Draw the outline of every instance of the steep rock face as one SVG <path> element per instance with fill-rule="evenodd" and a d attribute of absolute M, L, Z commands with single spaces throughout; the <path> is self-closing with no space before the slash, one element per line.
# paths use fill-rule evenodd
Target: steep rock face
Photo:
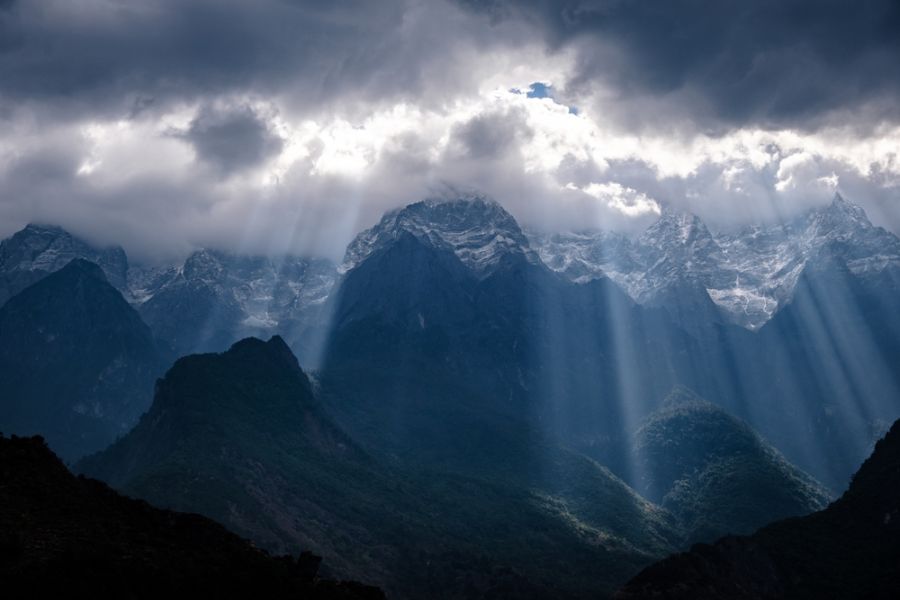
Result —
<path fill-rule="evenodd" d="M 487 275 L 469 268 L 444 241 L 404 231 L 379 243 L 378 248 L 346 272 L 331 298 L 332 326 L 320 375 L 324 390 L 334 392 L 334 410 L 354 434 L 365 437 L 395 453 L 428 456 L 431 450 L 445 454 L 464 449 L 460 440 L 439 432 L 450 421 L 469 431 L 484 431 L 486 443 L 499 438 L 485 431 L 510 423 L 587 444 L 623 429 L 623 408 L 616 397 L 626 386 L 637 411 L 672 387 L 673 366 L 685 366 L 684 355 L 696 342 L 672 324 L 662 310 L 638 307 L 607 278 L 575 285 L 530 259 L 527 251 L 503 253 Z M 469 214 L 473 200 L 441 203 L 442 210 Z M 635 380 L 622 371 L 641 360 L 646 377 Z"/>
<path fill-rule="evenodd" d="M 697 544 L 689 552 L 675 555 L 646 569 L 628 583 L 615 597 L 623 599 L 632 598 L 709 599 L 727 598 L 744 599 L 893 598 L 900 587 L 900 421 L 876 445 L 872 455 L 860 468 L 847 492 L 825 510 L 808 516 L 776 522 L 747 537 L 726 537 L 711 545 Z"/>
<path fill-rule="evenodd" d="M 178 355 L 194 352 L 223 350 L 239 339 L 251 335 L 270 335 L 277 331 L 291 338 L 302 336 L 323 319 L 320 310 L 336 279 L 335 267 L 328 261 L 295 257 L 270 258 L 232 255 L 208 250 L 194 252 L 180 267 L 146 270 L 134 269 L 130 276 L 132 295 L 138 303 L 138 310 L 154 331 L 171 345 Z"/>
<path fill-rule="evenodd" d="M 634 253 L 633 241 L 627 235 L 610 231 L 591 231 L 544 233 L 529 229 L 525 231 L 530 243 L 544 263 L 552 270 L 575 282 L 584 282 L 607 276 L 627 289 L 627 275 L 637 270 L 639 266 Z"/>
<path fill-rule="evenodd" d="M 124 251 L 119 247 L 103 249 L 93 247 L 58 227 L 31 224 L 7 239 L 0 241 L 0 307 L 13 296 L 48 275 L 61 269 L 71 261 L 77 258 L 88 260 L 100 266 L 110 284 L 121 291 L 125 291 L 128 263 Z"/>
<path fill-rule="evenodd" d="M 846 263 L 852 274 L 862 279 L 879 276 L 887 270 L 896 273 L 900 267 L 900 239 L 881 228 L 873 226 L 862 209 L 837 195 L 831 204 L 812 211 L 806 215 L 787 223 L 765 227 L 748 227 L 736 233 L 719 236 L 717 240 L 740 278 L 735 285 L 735 300 L 743 297 L 747 299 L 743 312 L 749 316 L 754 314 L 754 305 L 760 305 L 762 312 L 750 322 L 755 328 L 765 323 L 776 311 L 791 301 L 799 278 L 808 265 L 813 264 L 824 254 L 833 256 Z M 716 301 L 728 299 L 728 289 L 710 290 Z"/>
<path fill-rule="evenodd" d="M 786 223 L 763 226 L 749 226 L 738 231 L 713 235 L 696 216 L 664 210 L 658 221 L 634 241 L 606 232 L 546 235 L 532 234 L 531 239 L 547 266 L 573 279 L 582 280 L 605 275 L 617 282 L 637 301 L 643 303 L 671 303 L 665 297 L 668 288 L 690 282 L 699 283 L 728 320 L 751 329 L 758 329 L 792 299 L 797 282 L 804 269 L 824 253 L 835 255 L 846 263 L 851 273 L 863 279 L 882 277 L 887 273 L 900 273 L 900 239 L 881 228 L 873 226 L 861 208 L 836 195 L 832 203 Z"/>
<path fill-rule="evenodd" d="M 733 418 L 720 408 L 702 399 L 685 388 L 676 388 L 657 411 L 648 417 L 636 433 L 637 472 L 642 478 L 640 489 L 650 498 L 668 509 L 680 520 L 689 541 L 710 541 L 727 533 L 746 534 L 775 519 L 807 514 L 823 508 L 828 500 L 828 493 L 810 477 L 789 463 L 745 423 Z"/>
<path fill-rule="evenodd" d="M 155 598 L 188 594 L 197 596 L 338 599 L 376 599 L 385 597 L 379 590 L 356 583 L 341 583 L 315 579 L 320 558 L 304 553 L 299 560 L 289 557 L 271 557 L 212 521 L 199 516 L 156 509 L 141 501 L 124 498 L 97 480 L 74 477 L 39 438 L 0 437 L 0 575 L 5 593 L 26 593 L 35 597 L 53 596 Z"/>
<path fill-rule="evenodd" d="M 602 277 L 609 277 L 640 304 L 665 307 L 678 319 L 691 314 L 691 320 L 701 320 L 707 324 L 721 320 L 717 307 L 711 300 L 708 288 L 727 286 L 736 276 L 726 265 L 726 257 L 711 233 L 698 217 L 666 208 L 658 220 L 636 239 L 605 231 L 557 234 L 549 236 L 530 232 L 530 238 L 545 264 L 575 282 L 583 282 Z"/>
<path fill-rule="evenodd" d="M 666 208 L 658 221 L 649 227 L 636 242 L 638 263 L 643 265 L 640 284 L 631 284 L 639 302 L 654 302 L 666 288 L 680 281 L 702 281 L 708 287 L 714 287 L 728 278 L 730 273 L 721 269 L 724 258 L 722 251 L 703 222 L 695 215 L 673 212 Z"/>
<path fill-rule="evenodd" d="M 150 405 L 154 379 L 163 369 L 163 362 L 148 328 L 115 288 L 111 287 L 98 265 L 76 258 L 66 266 L 13 297 L 0 310 L 0 388 L 4 389 L 0 403 L 0 429 L 6 432 L 28 434 L 41 433 L 61 456 L 70 460 L 103 447 L 127 431 Z"/>
<path fill-rule="evenodd" d="M 568 460 L 556 487 L 541 490 L 430 469 L 388 467 L 357 446 L 329 418 L 284 342 L 276 337 L 267 342 L 248 338 L 224 353 L 189 356 L 179 360 L 160 383 L 154 403 L 135 429 L 108 449 L 79 463 L 79 470 L 161 506 L 197 512 L 213 517 L 265 547 L 279 552 L 300 546 L 324 555 L 327 567 L 341 576 L 373 582 L 400 598 L 480 596 L 494 594 L 530 598 L 592 597 L 604 593 L 648 561 L 671 548 L 670 540 L 676 537 L 665 513 L 641 499 L 596 462 Z M 597 564 L 605 571 L 598 579 Z M 463 439 L 472 432 L 458 431 Z"/>
<path fill-rule="evenodd" d="M 896 295 L 900 290 L 900 281 L 886 272 L 877 277 L 861 277 L 851 272 L 841 254 L 828 253 L 826 248 L 814 261 L 810 261 L 796 282 L 793 297 L 741 350 L 735 352 L 733 378 L 740 382 L 748 399 L 741 417 L 765 427 L 765 436 L 796 461 L 805 453 L 816 458 L 803 466 L 836 491 L 845 489 L 850 475 L 870 451 L 875 439 L 898 414 L 897 398 L 900 393 L 900 374 L 894 366 L 900 361 L 900 317 L 894 307 Z"/>
<path fill-rule="evenodd" d="M 130 264 L 122 248 L 97 248 L 58 227 L 32 224 L 0 243 L 0 306 L 11 297 L 77 258 L 87 260 L 100 266 L 109 282 L 136 308 L 158 338 L 177 355 L 206 350 L 223 350 L 240 338 L 252 335 L 284 334 L 298 350 L 305 350 L 305 341 L 321 327 L 321 309 L 337 277 L 336 265 L 324 259 L 292 256 L 270 257 L 237 255 L 206 249 L 197 250 L 180 264 L 157 266 Z"/>
<path fill-rule="evenodd" d="M 436 248 L 451 250 L 460 261 L 480 278 L 491 274 L 508 255 L 522 256 L 537 263 L 537 255 L 531 251 L 528 241 L 515 219 L 494 201 L 480 197 L 471 198 L 435 199 L 414 203 L 386 214 L 376 226 L 359 234 L 348 248 L 341 270 L 345 272 L 355 267 L 373 253 L 391 244 L 403 235 L 411 235 Z"/>
<path fill-rule="evenodd" d="M 361 483 L 372 478 L 368 458 L 338 429 L 331 424 L 313 398 L 310 383 L 282 339 L 274 336 L 268 343 L 248 337 L 223 354 L 193 355 L 179 359 L 157 386 L 153 405 L 131 432 L 103 452 L 80 461 L 78 468 L 115 486 L 167 507 L 202 512 L 244 533 L 261 545 L 281 551 L 303 539 L 315 538 L 320 545 L 313 549 L 330 555 L 336 554 L 326 545 L 328 538 L 318 527 L 340 521 L 317 493 L 305 498 L 302 482 L 331 491 L 327 498 L 339 498 L 342 484 L 348 497 L 359 491 L 351 483 L 358 478 Z M 351 561 L 350 552 L 362 552 L 356 542 L 377 545 L 377 540 L 363 536 L 336 559 L 334 567 L 350 568 L 340 561 Z M 310 518 L 304 523 L 296 522 L 291 510 L 301 509 Z"/>

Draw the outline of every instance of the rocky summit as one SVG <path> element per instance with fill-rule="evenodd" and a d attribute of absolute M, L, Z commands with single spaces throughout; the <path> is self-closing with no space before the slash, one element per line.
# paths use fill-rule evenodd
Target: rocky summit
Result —
<path fill-rule="evenodd" d="M 711 233 L 697 216 L 665 209 L 658 221 L 635 239 L 608 232 L 529 234 L 532 244 L 548 266 L 574 280 L 580 281 L 605 276 L 614 280 L 638 302 L 657 303 L 668 288 L 685 281 L 696 281 L 729 320 L 751 329 L 757 329 L 769 321 L 776 312 L 791 301 L 798 278 L 806 266 L 830 252 L 844 260 L 853 273 L 863 277 L 875 277 L 886 270 L 900 271 L 900 239 L 882 228 L 873 226 L 861 208 L 837 194 L 831 203 L 783 224 L 747 227 L 735 232 Z"/>

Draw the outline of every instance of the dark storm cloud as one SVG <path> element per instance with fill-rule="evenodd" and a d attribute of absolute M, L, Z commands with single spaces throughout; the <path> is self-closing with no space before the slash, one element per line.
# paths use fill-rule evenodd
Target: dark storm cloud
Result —
<path fill-rule="evenodd" d="M 261 96 L 288 94 L 295 106 L 313 109 L 343 101 L 365 103 L 453 93 L 456 80 L 477 65 L 440 62 L 454 43 L 513 48 L 528 41 L 519 25 L 528 28 L 553 49 L 572 46 L 579 51 L 575 77 L 554 94 L 584 96 L 602 84 L 607 112 L 627 126 L 663 127 L 667 120 L 697 121 L 704 129 L 746 124 L 813 128 L 839 115 L 859 125 L 900 117 L 900 3 L 895 0 L 677 0 L 458 0 L 497 25 L 491 33 L 478 32 L 466 22 L 452 19 L 443 3 L 402 0 L 329 2 L 309 0 L 173 0 L 65 2 L 50 0 L 0 1 L 0 105 L 34 101 L 52 106 L 54 119 L 71 113 L 125 116 L 167 105 L 168 100 L 194 100 L 248 91 Z"/>
<path fill-rule="evenodd" d="M 0 103 L 30 102 L 48 104 L 65 114 L 129 114 L 139 109 L 165 105 L 169 99 L 188 100 L 249 91 L 262 96 L 288 91 L 299 103 L 320 104 L 353 90 L 371 99 L 382 95 L 415 93 L 422 74 L 403 58 L 425 54 L 409 52 L 403 30 L 406 2 L 395 0 L 374 3 L 358 0 L 336 2 L 265 0 L 250 3 L 238 0 L 148 0 L 141 2 L 56 2 L 48 0 L 2 4 L 8 9 L 0 13 Z"/>
<path fill-rule="evenodd" d="M 687 117 L 709 127 L 751 124 L 778 127 L 816 127 L 837 115 L 864 125 L 900 116 L 900 3 L 895 0 L 654 0 L 462 0 L 463 4 L 489 14 L 494 21 L 523 18 L 531 21 L 553 47 L 572 45 L 580 50 L 577 78 L 569 84 L 570 91 L 583 91 L 602 83 L 622 100 L 638 101 L 630 105 L 645 113 L 635 120 L 656 121 L 647 111 L 655 99 L 664 99 L 668 105 L 665 117 Z"/>
<path fill-rule="evenodd" d="M 228 174 L 259 165 L 281 151 L 284 141 L 271 130 L 266 120 L 249 107 L 244 106 L 226 109 L 204 108 L 192 122 L 187 131 L 176 134 L 191 144 L 198 159 L 214 166 L 223 174 Z"/>
<path fill-rule="evenodd" d="M 706 219 L 724 224 L 782 212 L 782 204 L 800 207 L 831 197 L 820 190 L 822 180 L 837 175 L 843 190 L 889 226 L 900 227 L 897 208 L 898 172 L 898 2 L 671 0 L 664 2 L 600 1 L 464 2 L 457 0 L 0 0 L 0 238 L 31 221 L 56 223 L 98 242 L 123 244 L 133 257 L 158 259 L 202 245 L 260 252 L 288 250 L 340 257 L 352 234 L 377 221 L 383 211 L 449 186 L 492 194 L 523 221 L 562 229 L 600 224 L 632 231 L 646 223 L 615 208 L 607 196 L 646 197 L 699 212 Z M 778 158 L 759 163 L 752 136 L 757 125 L 814 129 L 820 124 L 854 127 L 802 132 Z M 872 126 L 884 116 L 895 120 L 880 129 Z"/>

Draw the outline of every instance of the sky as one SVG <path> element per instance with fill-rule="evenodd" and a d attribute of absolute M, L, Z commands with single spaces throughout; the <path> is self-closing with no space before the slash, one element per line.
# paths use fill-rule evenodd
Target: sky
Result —
<path fill-rule="evenodd" d="M 873 222 L 900 233 L 900 3 L 895 0 L 451 0 L 0 0 L 0 236 L 5 237 L 30 222 L 58 224 L 98 244 L 120 244 L 137 260 L 164 262 L 203 245 L 237 252 L 314 254 L 339 259 L 351 238 L 390 209 L 424 198 L 474 192 L 494 197 L 526 226 L 547 230 L 600 228 L 640 232 L 666 207 L 694 212 L 716 230 L 782 220 L 829 201 L 836 191 L 865 208 Z"/>

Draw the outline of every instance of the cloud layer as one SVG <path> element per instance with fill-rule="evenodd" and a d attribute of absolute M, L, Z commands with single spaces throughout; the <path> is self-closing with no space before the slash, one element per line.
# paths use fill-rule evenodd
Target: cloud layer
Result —
<path fill-rule="evenodd" d="M 616 108 L 630 125 L 648 122 L 659 126 L 659 118 L 686 120 L 719 130 L 751 124 L 764 127 L 813 128 L 834 122 L 871 126 L 885 119 L 897 120 L 900 109 L 896 100 L 900 85 L 900 74 L 894 66 L 900 61 L 900 4 L 892 0 L 751 0 L 669 0 L 661 3 L 630 0 L 463 0 L 462 4 L 499 20 L 522 18 L 530 22 L 552 48 L 572 46 L 578 54 L 577 68 L 568 84 L 576 94 L 596 94 L 603 104 L 623 102 Z"/>
<path fill-rule="evenodd" d="M 140 260 L 168 259 L 202 245 L 252 252 L 300 252 L 339 257 L 351 236 L 394 206 L 453 189 L 473 189 L 493 195 L 525 223 L 546 229 L 600 227 L 639 231 L 655 218 L 661 204 L 696 212 L 716 228 L 777 219 L 828 201 L 836 189 L 865 207 L 874 221 L 900 231 L 900 122 L 898 6 L 895 2 L 718 2 L 694 0 L 653 3 L 612 0 L 593 2 L 465 2 L 406 0 L 332 2 L 205 0 L 13 0 L 0 3 L 0 235 L 6 235 L 30 221 L 58 223 L 99 243 L 119 243 Z"/>

